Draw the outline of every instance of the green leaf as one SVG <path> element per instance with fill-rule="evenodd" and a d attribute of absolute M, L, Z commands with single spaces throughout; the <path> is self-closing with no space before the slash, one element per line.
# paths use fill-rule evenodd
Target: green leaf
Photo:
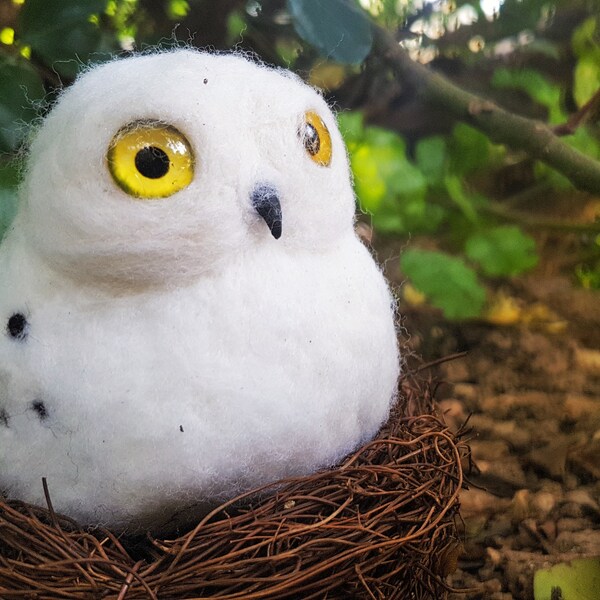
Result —
<path fill-rule="evenodd" d="M 393 131 L 375 126 L 366 127 L 364 137 L 366 143 L 372 146 L 377 146 L 384 147 L 388 146 L 396 149 L 401 156 L 405 159 L 406 149 L 406 145 L 402 137 Z"/>
<path fill-rule="evenodd" d="M 517 226 L 500 226 L 488 230 L 477 232 L 468 238 L 465 245 L 465 252 L 467 257 L 480 265 L 486 275 L 493 277 L 516 275 L 534 267 L 539 260 L 535 250 L 535 241 L 529 236 L 525 234 Z"/>
<path fill-rule="evenodd" d="M 103 12 L 107 4 L 107 0 L 65 0 L 50 2 L 46 0 L 27 0 L 20 11 L 18 28 L 21 43 L 29 46 L 40 55 L 46 64 L 63 75 L 73 77 L 79 69 L 82 61 L 87 61 L 92 53 L 99 48 L 101 37 L 100 28 L 89 19 L 92 15 Z"/>
<path fill-rule="evenodd" d="M 580 127 L 571 135 L 564 137 L 564 141 L 580 151 L 596 159 L 600 158 L 600 140 L 595 136 L 591 132 L 587 127 Z"/>
<path fill-rule="evenodd" d="M 392 132 L 372 127 L 365 130 L 364 142 L 360 144 L 351 152 L 350 161 L 354 176 L 355 190 L 363 210 L 377 214 L 380 206 L 385 199 L 404 200 L 422 200 L 428 185 L 420 170 L 408 161 L 403 140 Z"/>
<path fill-rule="evenodd" d="M 598 26 L 598 20 L 596 16 L 592 16 L 585 20 L 579 27 L 574 30 L 572 38 L 572 46 L 574 54 L 580 58 L 592 54 L 600 54 L 600 48 L 598 45 L 596 35 L 596 30 Z"/>
<path fill-rule="evenodd" d="M 423 173 L 407 158 L 405 142 L 399 135 L 391 131 L 376 127 L 362 128 L 362 115 L 358 113 L 349 113 L 341 119 L 340 127 L 347 139 L 351 166 L 353 171 L 355 191 L 362 210 L 371 213 L 373 224 L 378 231 L 390 233 L 404 233 L 412 231 L 427 232 L 435 231 L 445 215 L 444 210 L 437 206 L 426 203 L 425 198 L 428 185 Z"/>
<path fill-rule="evenodd" d="M 600 88 L 600 61 L 591 56 L 587 56 L 579 60 L 575 68 L 574 77 L 574 87 L 573 92 L 576 102 L 579 107 L 583 106 Z"/>
<path fill-rule="evenodd" d="M 346 144 L 351 144 L 356 143 L 362 140 L 364 136 L 363 117 L 362 113 L 358 111 L 345 111 L 337 114 L 337 120 L 340 131 Z"/>
<path fill-rule="evenodd" d="M 486 295 L 484 287 L 478 282 L 476 274 L 462 259 L 448 255 L 442 252 L 417 249 L 408 249 L 401 255 L 400 262 L 402 273 L 412 281 L 413 285 L 427 297 L 431 304 L 441 309 L 446 317 L 450 319 L 462 319 L 474 317 L 480 314 L 484 304 Z"/>
<path fill-rule="evenodd" d="M 431 136 L 433 137 L 424 138 L 418 141 L 415 150 L 415 156 L 417 165 L 425 176 L 430 184 L 442 183 L 445 173 L 447 152 L 445 139 L 441 136 Z"/>
<path fill-rule="evenodd" d="M 526 93 L 536 102 L 548 108 L 549 112 L 549 119 L 551 123 L 558 123 L 565 120 L 565 115 L 560 105 L 561 95 L 561 89 L 559 85 L 551 83 L 548 79 L 537 70 L 524 68 L 516 70 L 504 68 L 495 69 L 492 79 L 492 84 L 500 88 L 510 88 L 522 90 Z"/>
<path fill-rule="evenodd" d="M 579 283 L 584 289 L 593 290 L 600 290 L 600 261 L 594 269 L 586 265 L 578 265 L 575 269 L 575 273 Z M 597 245 L 600 245 L 600 234 L 597 238 Z"/>
<path fill-rule="evenodd" d="M 421 195 L 408 198 L 386 197 L 378 208 L 376 212 L 372 214 L 372 223 L 377 231 L 390 234 L 425 233 L 435 232 L 446 215 L 444 209 L 437 205 L 426 202 L 425 198 Z"/>
<path fill-rule="evenodd" d="M 449 155 L 451 163 L 450 167 L 450 171 L 457 175 L 464 175 L 489 166 L 491 143 L 485 135 L 474 128 L 462 123 L 458 123 L 454 128 L 450 144 Z"/>
<path fill-rule="evenodd" d="M 365 13 L 358 8 L 355 3 L 348 0 L 287 0 L 287 7 L 292 19 L 295 30 L 302 39 L 317 49 L 323 56 L 342 63 L 353 64 L 362 62 L 370 52 L 372 45 L 372 34 L 370 22 Z"/>
<path fill-rule="evenodd" d="M 450 197 L 466 218 L 472 223 L 476 223 L 478 219 L 478 216 L 471 197 L 467 193 L 464 189 L 461 179 L 455 175 L 447 175 L 444 179 L 446 189 Z"/>
<path fill-rule="evenodd" d="M 291 69 L 301 55 L 302 47 L 300 43 L 297 39 L 290 37 L 286 38 L 280 38 L 275 41 L 275 47 L 278 57 L 282 64 L 285 64 L 286 68 Z M 243 43 L 243 32 L 242 32 L 236 43 Z"/>
<path fill-rule="evenodd" d="M 243 35 L 248 26 L 242 12 L 235 10 L 228 15 L 226 24 L 227 30 L 227 44 L 232 46 L 243 41 Z"/>
<path fill-rule="evenodd" d="M 25 60 L 13 60 L 0 57 L 0 152 L 9 152 L 14 150 L 19 146 L 27 132 L 26 124 L 38 116 L 34 104 L 44 97 L 45 93 L 41 79 L 35 70 Z"/>
<path fill-rule="evenodd" d="M 544 180 L 557 190 L 565 191 L 574 189 L 573 185 L 567 177 L 558 171 L 540 161 L 536 161 L 534 165 L 534 173 L 537 180 Z"/>
<path fill-rule="evenodd" d="M 17 208 L 17 188 L 19 181 L 19 172 L 16 164 L 13 160 L 12 162 L 0 162 L 0 238 L 2 237 L 15 216 Z"/>
<path fill-rule="evenodd" d="M 565 563 L 557 564 L 549 568 L 539 570 L 534 574 L 534 600 L 552 600 L 557 597 L 563 600 L 597 600 L 600 587 L 600 557 L 578 559 Z"/>
<path fill-rule="evenodd" d="M 406 220 L 397 211 L 391 210 L 382 210 L 372 217 L 372 226 L 379 232 L 386 234 L 392 234 L 405 233 L 407 230 Z"/>
<path fill-rule="evenodd" d="M 185 0 L 169 0 L 167 7 L 167 13 L 170 19 L 175 20 L 182 19 L 186 17 L 189 13 L 190 9 L 189 3 Z"/>
<path fill-rule="evenodd" d="M 354 150 L 350 157 L 350 162 L 354 178 L 354 187 L 362 210 L 371 213 L 376 211 L 385 197 L 387 192 L 387 188 L 385 180 L 380 171 L 380 167 L 376 153 L 371 150 L 369 146 L 363 145 Z"/>

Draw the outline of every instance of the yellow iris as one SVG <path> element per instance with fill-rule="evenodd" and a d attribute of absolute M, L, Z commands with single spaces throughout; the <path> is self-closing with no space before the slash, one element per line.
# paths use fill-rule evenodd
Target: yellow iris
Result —
<path fill-rule="evenodd" d="M 313 161 L 322 166 L 329 166 L 332 155 L 332 145 L 330 133 L 320 116 L 312 111 L 305 112 L 305 119 L 300 128 L 299 133 L 301 139 L 307 152 Z"/>
<path fill-rule="evenodd" d="M 134 197 L 147 199 L 167 197 L 185 188 L 191 183 L 194 173 L 194 158 L 191 146 L 183 134 L 173 127 L 157 121 L 136 121 L 120 129 L 111 141 L 107 155 L 108 167 L 113 178 L 119 187 Z"/>

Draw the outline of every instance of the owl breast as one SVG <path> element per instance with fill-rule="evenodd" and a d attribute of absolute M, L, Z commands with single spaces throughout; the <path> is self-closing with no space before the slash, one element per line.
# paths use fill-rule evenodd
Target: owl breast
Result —
<path fill-rule="evenodd" d="M 241 253 L 220 272 L 207 275 L 185 287 L 111 296 L 61 278 L 38 263 L 23 269 L 24 257 L 11 261 L 9 251 L 3 256 L 5 270 L 19 263 L 18 283 L 0 298 L 0 312 L 6 320 L 5 333 L 0 342 L 0 488 L 33 504 L 43 502 L 41 478 L 47 477 L 56 509 L 90 523 L 136 526 L 164 519 L 187 503 L 220 501 L 252 487 L 333 464 L 378 430 L 394 397 L 398 370 L 396 335 L 390 315 L 391 298 L 385 282 L 366 249 L 350 234 L 325 255 L 306 251 L 287 256 L 267 245 L 251 254 Z"/>

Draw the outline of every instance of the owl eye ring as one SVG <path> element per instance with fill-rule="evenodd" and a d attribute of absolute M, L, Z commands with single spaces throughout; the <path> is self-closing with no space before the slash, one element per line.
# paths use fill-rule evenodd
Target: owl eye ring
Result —
<path fill-rule="evenodd" d="M 152 199 L 168 197 L 188 186 L 193 179 L 195 162 L 194 155 L 190 144 L 183 134 L 174 127 L 158 121 L 147 120 L 133 122 L 120 129 L 110 142 L 106 157 L 110 173 L 117 185 L 128 194 L 138 199 Z"/>
<path fill-rule="evenodd" d="M 309 157 L 316 163 L 321 166 L 330 166 L 332 155 L 332 143 L 330 134 L 328 129 L 319 115 L 313 111 L 307 111 L 304 115 L 304 119 L 298 130 L 298 134 Z"/>

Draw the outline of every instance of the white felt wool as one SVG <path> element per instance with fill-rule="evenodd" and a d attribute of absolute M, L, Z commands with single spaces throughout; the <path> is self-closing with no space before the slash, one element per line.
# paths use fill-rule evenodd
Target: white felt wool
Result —
<path fill-rule="evenodd" d="M 263 483 L 331 465 L 375 433 L 388 414 L 398 378 L 398 355 L 391 296 L 379 269 L 353 232 L 354 201 L 345 150 L 333 117 L 322 97 L 291 74 L 257 65 L 241 57 L 179 50 L 118 60 L 89 70 L 64 92 L 33 140 L 21 193 L 20 211 L 0 250 L 0 315 L 5 327 L 0 340 L 0 490 L 11 497 L 43 505 L 42 476 L 48 480 L 55 509 L 90 524 L 132 528 L 161 526 L 186 505 L 216 502 Z M 177 136 L 161 150 L 157 141 L 136 153 L 133 180 L 118 181 L 116 141 L 137 131 Z M 157 184 L 168 190 L 158 197 L 141 197 L 131 190 Z M 168 180 L 179 160 L 188 178 Z"/>

